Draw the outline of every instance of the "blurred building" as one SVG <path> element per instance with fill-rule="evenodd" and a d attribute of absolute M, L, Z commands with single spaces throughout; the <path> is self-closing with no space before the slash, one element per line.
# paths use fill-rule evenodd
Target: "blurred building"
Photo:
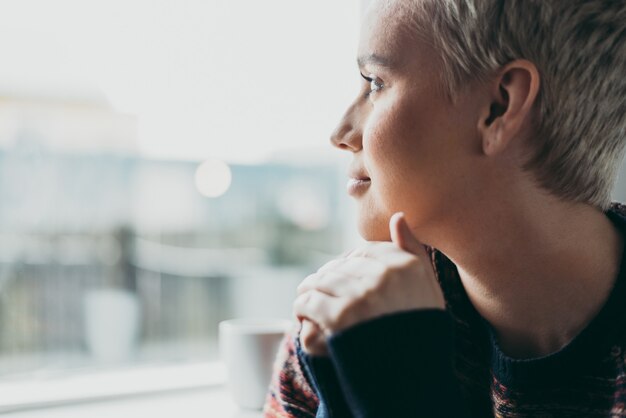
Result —
<path fill-rule="evenodd" d="M 141 342 L 145 358 L 153 359 L 213 356 L 218 321 L 231 316 L 266 314 L 286 316 L 297 280 L 343 249 L 343 188 L 337 187 L 342 175 L 335 165 L 291 165 L 287 164 L 231 165 L 225 193 L 212 199 L 201 194 L 202 186 L 224 180 L 198 169 L 202 162 L 145 160 L 134 153 L 134 121 L 131 117 L 113 112 L 104 102 L 56 101 L 17 99 L 0 101 L 0 267 L 0 374 L 56 364 L 60 367 L 82 366 L 89 362 L 85 347 L 84 298 L 88 291 L 101 288 L 125 288 L 137 293 L 142 309 Z"/>

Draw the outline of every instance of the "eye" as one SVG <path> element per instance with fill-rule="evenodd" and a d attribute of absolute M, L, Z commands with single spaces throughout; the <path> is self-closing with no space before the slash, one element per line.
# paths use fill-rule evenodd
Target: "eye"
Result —
<path fill-rule="evenodd" d="M 369 97 L 372 93 L 379 92 L 384 86 L 381 80 L 374 76 L 375 75 L 365 76 L 362 72 L 361 75 L 370 85 L 369 91 L 366 93 L 366 97 Z"/>

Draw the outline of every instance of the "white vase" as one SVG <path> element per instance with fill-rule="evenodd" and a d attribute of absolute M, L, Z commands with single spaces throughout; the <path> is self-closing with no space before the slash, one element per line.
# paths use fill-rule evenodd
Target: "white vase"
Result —
<path fill-rule="evenodd" d="M 122 289 L 96 289 L 85 294 L 84 304 L 86 345 L 93 357 L 99 362 L 114 363 L 121 363 L 132 359 L 136 355 L 139 334 L 140 316 L 139 302 L 136 294 Z"/>

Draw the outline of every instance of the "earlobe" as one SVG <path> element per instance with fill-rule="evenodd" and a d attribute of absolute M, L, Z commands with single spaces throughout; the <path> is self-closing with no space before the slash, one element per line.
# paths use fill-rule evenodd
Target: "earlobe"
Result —
<path fill-rule="evenodd" d="M 503 140 L 503 122 L 502 118 L 496 118 L 487 128 L 483 135 L 482 147 L 485 155 L 491 156 L 496 154 L 502 150 L 506 145 Z"/>

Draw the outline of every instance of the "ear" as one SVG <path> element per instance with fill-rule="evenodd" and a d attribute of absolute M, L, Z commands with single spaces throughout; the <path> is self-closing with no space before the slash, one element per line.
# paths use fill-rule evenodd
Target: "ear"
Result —
<path fill-rule="evenodd" d="M 491 91 L 489 92 L 490 98 L 489 109 L 485 108 L 481 115 L 478 128 L 482 135 L 482 147 L 485 155 L 494 155 L 501 152 L 508 147 L 511 143 L 532 121 L 533 109 L 540 87 L 540 75 L 538 69 L 532 62 L 525 60 L 515 60 L 503 67 L 490 85 Z"/>

